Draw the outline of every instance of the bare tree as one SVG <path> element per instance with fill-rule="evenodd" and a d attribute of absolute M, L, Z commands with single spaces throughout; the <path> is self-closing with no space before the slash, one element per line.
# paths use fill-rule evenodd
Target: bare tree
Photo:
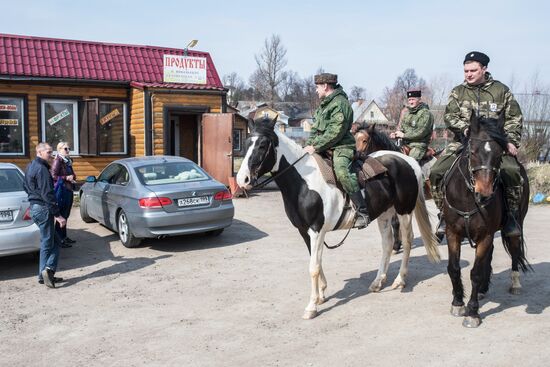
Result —
<path fill-rule="evenodd" d="M 223 76 L 222 80 L 224 87 L 228 88 L 228 97 L 229 101 L 228 101 L 230 105 L 236 106 L 237 102 L 242 99 L 243 95 L 245 92 L 246 87 L 243 81 L 237 73 L 233 72 Z"/>
<path fill-rule="evenodd" d="M 354 102 L 360 100 L 364 100 L 366 97 L 366 93 L 365 88 L 358 86 L 352 86 L 350 90 L 349 97 L 350 102 Z"/>
<path fill-rule="evenodd" d="M 257 69 L 255 73 L 255 82 L 265 84 L 265 89 L 268 93 L 267 97 L 270 101 L 272 106 L 277 98 L 277 88 L 281 83 L 284 69 L 287 64 L 285 57 L 287 52 L 283 45 L 279 36 L 277 35 L 272 35 L 271 38 L 264 40 L 264 46 L 259 55 L 255 55 L 255 59 L 257 64 Z"/>

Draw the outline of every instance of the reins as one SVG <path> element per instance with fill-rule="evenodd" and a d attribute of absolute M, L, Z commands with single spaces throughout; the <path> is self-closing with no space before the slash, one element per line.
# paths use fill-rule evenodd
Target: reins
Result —
<path fill-rule="evenodd" d="M 281 176 L 294 166 L 301 160 L 306 156 L 308 155 L 308 153 L 304 153 L 303 155 L 290 165 L 281 171 L 278 172 L 274 175 L 273 175 L 268 179 L 260 183 L 253 185 L 248 191 L 261 188 L 265 186 L 277 178 Z"/>

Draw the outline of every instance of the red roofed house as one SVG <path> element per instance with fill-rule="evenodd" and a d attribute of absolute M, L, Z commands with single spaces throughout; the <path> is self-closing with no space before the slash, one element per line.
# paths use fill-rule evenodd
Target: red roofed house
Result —
<path fill-rule="evenodd" d="M 149 46 L 114 44 L 0 34 L 0 162 L 14 162 L 23 168 L 36 156 L 34 149 L 38 142 L 47 141 L 55 149 L 59 141 L 70 142 L 76 174 L 82 179 L 89 175 L 96 175 L 111 161 L 124 157 L 167 154 L 186 157 L 198 163 L 218 179 L 227 184 L 227 178 L 232 175 L 232 127 L 234 115 L 226 112 L 226 93 L 209 53 L 189 50 Z"/>

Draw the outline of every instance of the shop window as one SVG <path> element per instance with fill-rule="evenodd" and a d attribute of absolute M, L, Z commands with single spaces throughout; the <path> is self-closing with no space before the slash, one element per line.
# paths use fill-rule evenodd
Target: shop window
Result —
<path fill-rule="evenodd" d="M 241 149 L 241 145 L 243 129 L 233 129 L 233 150 L 240 151 Z"/>
<path fill-rule="evenodd" d="M 100 101 L 99 106 L 99 122 L 97 134 L 98 134 L 99 152 L 101 154 L 125 154 L 127 151 L 127 138 L 126 103 L 118 102 L 114 102 Z"/>
<path fill-rule="evenodd" d="M 63 141 L 67 142 L 72 149 L 71 154 L 79 154 L 78 123 L 78 104 L 76 100 L 63 100 L 45 99 L 41 101 L 42 121 L 42 141 L 47 142 L 54 148 L 59 142 Z"/>
<path fill-rule="evenodd" d="M 25 155 L 24 141 L 25 143 L 24 99 L 22 98 L 0 96 L 0 156 L 5 155 Z"/>

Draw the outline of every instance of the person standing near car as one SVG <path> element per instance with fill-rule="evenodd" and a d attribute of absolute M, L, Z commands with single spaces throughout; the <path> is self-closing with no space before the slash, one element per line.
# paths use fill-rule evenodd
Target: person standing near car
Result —
<path fill-rule="evenodd" d="M 70 148 L 68 142 L 59 142 L 57 146 L 57 155 L 50 169 L 53 180 L 55 193 L 61 216 L 67 220 L 70 214 L 73 203 L 73 192 L 75 188 L 76 176 L 74 172 L 70 155 Z M 72 247 L 72 244 L 77 242 L 67 236 L 67 226 L 62 227 L 56 222 L 55 229 L 61 240 L 61 247 L 64 248 Z"/>
<path fill-rule="evenodd" d="M 26 171 L 24 188 L 28 195 L 30 206 L 30 214 L 33 221 L 39 228 L 41 240 L 40 247 L 39 274 L 38 275 L 39 283 L 44 283 L 51 288 L 55 288 L 55 283 L 63 280 L 54 276 L 58 264 L 60 240 L 55 231 L 55 223 L 59 223 L 62 228 L 66 225 L 66 219 L 61 216 L 59 208 L 56 201 L 54 190 L 53 180 L 50 174 L 50 163 L 52 160 L 52 149 L 50 145 L 42 142 L 37 145 L 36 150 L 36 157 L 27 167 Z"/>

